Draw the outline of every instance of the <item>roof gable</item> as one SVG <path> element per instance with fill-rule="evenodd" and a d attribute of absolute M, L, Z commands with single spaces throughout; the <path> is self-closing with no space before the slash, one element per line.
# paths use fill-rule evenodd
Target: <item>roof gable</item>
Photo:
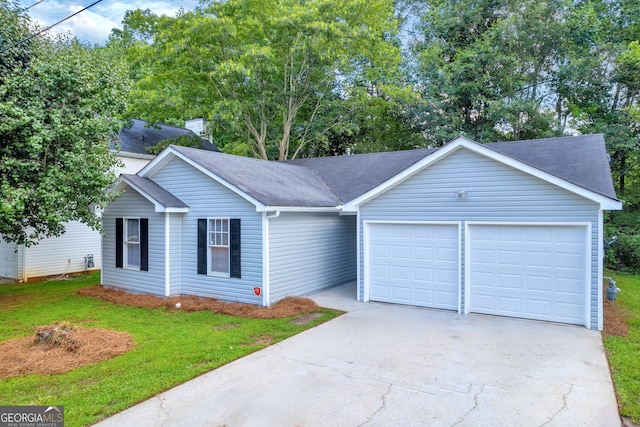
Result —
<path fill-rule="evenodd" d="M 621 203 L 617 200 L 611 181 L 611 173 L 607 162 L 601 159 L 607 159 L 603 138 L 596 135 L 588 139 L 577 137 L 554 138 L 547 140 L 537 140 L 497 143 L 479 144 L 464 137 L 457 138 L 437 150 L 431 152 L 409 167 L 401 171 L 392 178 L 381 183 L 367 192 L 362 194 L 345 204 L 344 209 L 351 210 L 404 181 L 423 169 L 461 149 L 466 149 L 488 157 L 558 186 L 600 204 L 603 209 L 621 209 Z M 570 167 L 562 168 L 561 164 L 568 164 L 566 154 L 568 140 L 576 138 L 573 143 L 593 144 L 587 152 L 588 156 L 578 156 Z M 553 148 L 552 143 L 557 143 L 559 149 L 551 150 L 554 161 L 549 161 L 550 155 L 537 153 L 543 147 L 538 147 L 537 151 L 530 147 L 541 141 L 548 144 L 545 148 Z M 591 171 L 591 176 L 584 174 L 582 170 Z M 595 172 L 594 164 L 601 169 Z M 526 164 L 522 159 L 531 162 Z M 544 169 L 548 167 L 551 172 Z"/>
<path fill-rule="evenodd" d="M 151 177 L 171 159 L 177 157 L 181 159 L 251 202 L 261 211 L 268 207 L 277 207 L 327 208 L 334 209 L 339 203 L 336 196 L 312 169 L 285 163 L 211 152 L 206 152 L 196 149 L 178 146 L 171 146 L 138 173 L 142 176 Z"/>
<path fill-rule="evenodd" d="M 155 212 L 176 212 L 183 213 L 188 212 L 189 207 L 177 197 L 153 181 L 136 175 L 126 174 L 122 174 L 114 185 L 111 191 L 121 191 L 124 187 L 128 186 L 140 194 L 152 203 L 155 208 Z"/>

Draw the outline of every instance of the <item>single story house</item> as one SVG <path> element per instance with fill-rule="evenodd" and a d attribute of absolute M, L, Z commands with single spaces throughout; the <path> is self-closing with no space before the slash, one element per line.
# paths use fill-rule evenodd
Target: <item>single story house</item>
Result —
<path fill-rule="evenodd" d="M 101 234 L 80 221 L 73 221 L 65 224 L 65 233 L 61 236 L 42 239 L 38 244 L 30 247 L 5 241 L 0 237 L 0 276 L 23 282 L 31 278 L 81 272 L 86 268 L 93 270 L 101 268 Z M 155 157 L 145 149 L 151 147 L 166 139 L 182 137 L 197 137 L 196 133 L 189 129 L 163 124 L 159 124 L 155 127 L 148 127 L 147 123 L 141 120 L 132 120 L 131 126 L 124 128 L 114 140 L 111 148 L 116 154 L 123 166 L 116 169 L 116 173 L 136 173 Z M 216 146 L 202 138 L 201 148 L 205 150 L 219 151 Z M 93 264 L 87 263 L 89 257 L 93 260 Z"/>
<path fill-rule="evenodd" d="M 603 323 L 603 211 L 623 208 L 614 191 L 603 135 L 592 135 L 482 144 L 460 137 L 440 148 L 272 162 L 170 145 L 136 175 L 123 174 L 112 189 L 121 195 L 104 210 L 102 285 L 108 287 L 161 296 L 196 295 L 267 306 L 289 295 L 305 295 L 333 285 L 354 281 L 356 299 L 438 308 L 463 313 L 480 313 L 573 324 L 601 330 Z"/>

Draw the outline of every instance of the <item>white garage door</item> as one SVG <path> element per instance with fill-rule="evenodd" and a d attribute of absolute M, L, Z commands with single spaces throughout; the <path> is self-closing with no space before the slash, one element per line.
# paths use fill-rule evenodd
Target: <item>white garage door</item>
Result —
<path fill-rule="evenodd" d="M 453 310 L 458 310 L 458 298 L 459 242 L 457 225 L 391 224 L 369 224 L 367 229 L 368 237 L 368 275 L 371 300 Z"/>
<path fill-rule="evenodd" d="M 586 274 L 586 227 L 576 226 L 518 226 L 472 225 L 469 232 L 470 246 L 470 311 L 480 313 L 585 325 Z"/>

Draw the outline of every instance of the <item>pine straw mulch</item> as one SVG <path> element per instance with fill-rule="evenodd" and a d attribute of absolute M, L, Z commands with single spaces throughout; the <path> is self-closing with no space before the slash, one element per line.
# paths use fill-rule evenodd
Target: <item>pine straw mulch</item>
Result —
<path fill-rule="evenodd" d="M 129 334 L 115 331 L 96 328 L 81 328 L 62 323 L 36 327 L 34 336 L 11 339 L 0 343 L 0 379 L 29 374 L 60 374 L 88 364 L 105 360 L 127 352 L 134 347 L 134 340 Z M 114 303 L 151 309 L 162 308 L 192 312 L 205 310 L 240 317 L 266 319 L 298 316 L 291 321 L 297 324 L 305 324 L 322 315 L 313 312 L 319 308 L 315 302 L 307 298 L 291 297 L 286 298 L 269 307 L 262 307 L 249 304 L 228 303 L 213 299 L 193 296 L 180 296 L 165 298 L 148 295 L 135 295 L 97 285 L 84 288 L 77 291 L 80 295 L 98 298 Z"/>
<path fill-rule="evenodd" d="M 606 288 L 609 282 L 605 280 L 606 284 L 603 289 L 604 301 L 603 305 L 604 321 L 603 333 L 611 335 L 625 337 L 628 335 L 629 329 L 628 325 L 626 321 L 629 315 L 623 308 L 606 299 Z"/>
<path fill-rule="evenodd" d="M 188 312 L 203 311 L 210 311 L 214 313 L 249 318 L 269 319 L 291 317 L 311 312 L 319 308 L 315 302 L 307 298 L 295 297 L 288 297 L 281 300 L 269 307 L 264 307 L 251 304 L 224 302 L 216 299 L 193 296 L 176 296 L 163 298 L 151 295 L 137 294 L 131 294 L 118 290 L 105 288 L 99 285 L 82 288 L 76 292 L 80 295 L 98 298 L 115 303 L 125 305 L 151 309 L 164 308 L 172 310 L 183 310 Z"/>
<path fill-rule="evenodd" d="M 0 379 L 31 374 L 60 374 L 88 364 L 105 360 L 127 352 L 134 347 L 134 341 L 130 334 L 97 328 L 77 328 L 64 323 L 35 327 L 35 335 L 30 337 L 15 338 L 0 343 Z"/>

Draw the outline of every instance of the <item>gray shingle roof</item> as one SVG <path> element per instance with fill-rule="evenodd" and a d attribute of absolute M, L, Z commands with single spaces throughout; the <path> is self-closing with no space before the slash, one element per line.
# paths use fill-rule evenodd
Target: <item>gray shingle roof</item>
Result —
<path fill-rule="evenodd" d="M 238 189 L 267 206 L 316 207 L 334 207 L 348 202 L 376 187 L 434 152 L 438 149 L 425 149 L 344 156 L 302 159 L 278 162 L 229 155 L 176 146 L 171 146 L 177 151 Z M 483 146 L 558 177 L 595 193 L 617 200 L 612 181 L 604 139 L 602 135 L 588 135 L 534 140 L 482 144 Z"/>
<path fill-rule="evenodd" d="M 152 127 L 147 127 L 147 122 L 134 119 L 130 128 L 122 129 L 112 147 L 113 148 L 122 152 L 148 155 L 149 153 L 145 148 L 151 146 L 155 146 L 162 140 L 184 136 L 187 137 L 198 137 L 191 130 L 161 123 L 157 124 L 158 128 Z M 216 146 L 202 138 L 201 149 L 212 151 L 219 151 Z"/>
<path fill-rule="evenodd" d="M 570 182 L 591 191 L 616 200 L 604 139 L 602 135 L 564 137 L 481 144 L 481 145 Z M 381 184 L 386 180 L 429 155 L 435 153 L 437 149 L 420 149 L 406 151 L 291 160 L 286 163 L 309 167 L 315 170 L 344 203 L 348 202 Z"/>
<path fill-rule="evenodd" d="M 121 174 L 122 178 L 137 187 L 165 208 L 187 208 L 188 206 L 181 200 L 152 180 L 131 174 Z"/>
<path fill-rule="evenodd" d="M 603 135 L 583 135 L 585 136 L 563 137 L 483 144 L 485 146 L 522 162 L 530 165 L 584 188 L 607 197 L 618 200 L 612 182 L 608 155 Z"/>
<path fill-rule="evenodd" d="M 175 150 L 258 201 L 267 206 L 327 207 L 335 207 L 340 203 L 335 195 L 312 169 L 282 162 L 269 161 L 220 153 L 208 152 L 192 148 L 177 146 L 170 146 Z"/>

